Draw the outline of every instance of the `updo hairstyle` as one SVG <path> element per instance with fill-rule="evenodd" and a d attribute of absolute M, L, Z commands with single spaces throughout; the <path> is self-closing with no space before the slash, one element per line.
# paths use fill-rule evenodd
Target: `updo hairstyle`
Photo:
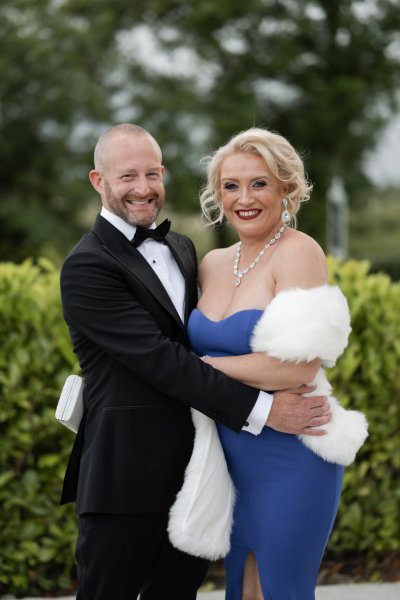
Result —
<path fill-rule="evenodd" d="M 224 214 L 221 199 L 221 167 L 224 160 L 229 156 L 236 153 L 249 153 L 263 158 L 269 170 L 288 190 L 286 196 L 288 203 L 288 210 L 291 217 L 291 224 L 296 225 L 296 215 L 300 208 L 301 203 L 309 200 L 312 187 L 305 174 L 303 162 L 294 148 L 283 136 L 262 128 L 251 128 L 232 137 L 228 143 L 221 147 L 211 155 L 202 159 L 202 163 L 207 165 L 207 183 L 201 190 L 200 199 L 201 208 L 207 224 L 214 225 L 222 222 Z"/>

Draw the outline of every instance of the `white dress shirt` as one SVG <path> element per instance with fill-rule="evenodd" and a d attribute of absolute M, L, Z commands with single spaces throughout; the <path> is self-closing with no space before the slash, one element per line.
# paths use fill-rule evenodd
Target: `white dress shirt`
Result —
<path fill-rule="evenodd" d="M 143 241 L 137 249 L 146 260 L 162 283 L 175 307 L 180 318 L 184 321 L 185 282 L 183 276 L 169 247 L 150 238 Z M 260 391 L 258 398 L 242 430 L 257 435 L 262 431 L 268 417 L 272 405 L 273 395 Z M 101 216 L 108 221 L 130 240 L 134 237 L 136 231 L 136 227 L 127 223 L 121 218 L 102 206 Z M 156 227 L 154 222 L 151 228 Z"/>

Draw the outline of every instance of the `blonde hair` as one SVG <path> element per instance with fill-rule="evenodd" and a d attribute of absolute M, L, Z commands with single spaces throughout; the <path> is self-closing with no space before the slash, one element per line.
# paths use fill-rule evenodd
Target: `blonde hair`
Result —
<path fill-rule="evenodd" d="M 307 180 L 302 160 L 294 148 L 283 136 L 262 128 L 251 128 L 232 137 L 227 144 L 221 147 L 211 155 L 202 159 L 202 163 L 207 164 L 207 181 L 200 194 L 200 203 L 203 214 L 208 224 L 213 225 L 222 222 L 224 216 L 220 193 L 221 185 L 221 166 L 226 157 L 235 153 L 249 153 L 263 158 L 270 172 L 283 184 L 287 187 L 288 210 L 293 224 L 296 225 L 296 215 L 300 208 L 301 203 L 309 200 L 312 188 L 312 184 Z"/>

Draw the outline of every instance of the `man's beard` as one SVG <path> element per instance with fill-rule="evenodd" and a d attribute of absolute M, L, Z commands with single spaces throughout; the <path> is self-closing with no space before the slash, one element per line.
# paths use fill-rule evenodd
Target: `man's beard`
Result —
<path fill-rule="evenodd" d="M 110 185 L 105 180 L 104 185 L 105 195 L 108 205 L 113 213 L 117 215 L 127 223 L 133 226 L 141 226 L 147 229 L 155 221 L 161 209 L 163 202 L 163 196 L 162 198 L 157 194 L 153 193 L 152 212 L 146 216 L 141 217 L 136 215 L 130 211 L 126 201 L 127 196 L 120 198 L 116 197 L 113 193 Z"/>

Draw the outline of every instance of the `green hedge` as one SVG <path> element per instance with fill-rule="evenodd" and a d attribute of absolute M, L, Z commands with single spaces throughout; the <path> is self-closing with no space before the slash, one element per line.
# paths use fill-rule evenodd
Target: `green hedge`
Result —
<path fill-rule="evenodd" d="M 57 270 L 45 259 L 33 265 L 29 260 L 20 265 L 9 263 L 0 264 L 0 586 L 0 594 L 33 595 L 70 590 L 74 574 L 74 548 L 76 536 L 76 524 L 73 506 L 59 507 L 58 502 L 62 479 L 74 435 L 55 421 L 54 411 L 60 388 L 67 374 L 77 371 L 78 367 L 61 314 Z M 331 281 L 339 284 L 349 300 L 353 328 L 349 347 L 335 369 L 330 371 L 330 378 L 343 403 L 366 411 L 370 424 L 370 435 L 355 464 L 346 470 L 344 490 L 339 515 L 328 549 L 328 557 L 339 557 L 362 552 L 370 562 L 378 562 L 383 555 L 400 549 L 398 508 L 400 500 L 398 480 L 400 461 L 399 438 L 400 287 L 384 275 L 368 275 L 368 264 L 352 261 L 341 264 L 330 261 Z"/>
<path fill-rule="evenodd" d="M 76 370 L 78 366 L 69 341 L 68 331 L 61 316 L 59 290 L 59 273 L 48 260 L 42 260 L 35 267 L 29 260 L 20 265 L 9 263 L 0 264 L 0 530 L 0 595 L 6 592 L 24 595 L 48 591 L 55 592 L 70 587 L 76 531 L 74 509 L 70 506 L 60 508 L 58 504 L 61 483 L 67 459 L 73 440 L 73 434 L 55 422 L 54 412 L 58 394 L 66 375 Z"/>
<path fill-rule="evenodd" d="M 346 469 L 343 495 L 337 521 L 328 549 L 328 554 L 363 552 L 370 562 L 378 564 L 380 556 L 385 553 L 398 552 L 400 548 L 400 375 L 400 283 L 395 283 L 385 274 L 368 274 L 369 264 L 365 262 L 350 261 L 340 264 L 329 258 L 329 268 L 331 283 L 337 283 L 348 299 L 352 320 L 352 331 L 348 347 L 335 368 L 329 371 L 329 378 L 343 405 L 362 410 L 366 413 L 369 421 L 369 436 L 354 465 Z"/>

